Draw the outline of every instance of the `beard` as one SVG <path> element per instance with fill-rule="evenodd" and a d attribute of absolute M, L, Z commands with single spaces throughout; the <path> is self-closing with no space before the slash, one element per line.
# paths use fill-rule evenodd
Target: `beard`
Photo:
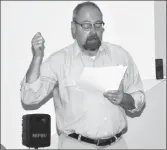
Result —
<path fill-rule="evenodd" d="M 99 37 L 98 38 L 97 34 L 90 36 L 85 40 L 87 41 L 83 44 L 83 48 L 86 50 L 94 51 L 98 49 L 99 49 L 99 48 L 101 45 L 101 41 Z"/>

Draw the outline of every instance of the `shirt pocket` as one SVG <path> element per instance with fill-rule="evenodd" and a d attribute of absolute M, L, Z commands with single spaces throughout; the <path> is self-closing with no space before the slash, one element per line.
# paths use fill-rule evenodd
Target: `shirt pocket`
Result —
<path fill-rule="evenodd" d="M 84 109 L 83 110 L 84 102 L 84 95 L 83 90 L 82 92 L 79 88 L 78 90 L 77 82 L 73 79 L 66 77 L 68 78 L 65 78 L 63 82 L 64 82 L 64 85 L 66 96 L 68 96 L 68 103 L 70 108 L 68 109 L 71 109 L 72 114 L 78 114 L 74 117 L 79 117 L 83 115 Z"/>
<path fill-rule="evenodd" d="M 69 77 L 65 77 L 63 80 L 63 88 L 64 94 L 63 94 L 66 100 L 71 101 L 76 93 L 76 85 L 75 80 L 74 80 Z"/>

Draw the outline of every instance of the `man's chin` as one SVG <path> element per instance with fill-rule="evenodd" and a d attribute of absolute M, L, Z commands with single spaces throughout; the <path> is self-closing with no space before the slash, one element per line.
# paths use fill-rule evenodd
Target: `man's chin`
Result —
<path fill-rule="evenodd" d="M 101 45 L 101 43 L 97 43 L 93 42 L 95 43 L 92 42 L 90 43 L 86 43 L 88 44 L 84 45 L 84 49 L 87 50 L 94 51 L 98 49 L 99 49 L 99 48 Z"/>
<path fill-rule="evenodd" d="M 94 48 L 88 48 L 86 49 L 90 51 L 94 51 L 98 50 L 97 46 L 96 48 L 92 47 Z"/>

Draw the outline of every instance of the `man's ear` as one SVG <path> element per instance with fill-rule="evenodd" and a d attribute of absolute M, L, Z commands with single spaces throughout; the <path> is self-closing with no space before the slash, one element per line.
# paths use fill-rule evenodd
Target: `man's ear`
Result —
<path fill-rule="evenodd" d="M 102 35 L 105 30 L 104 27 L 102 30 Z"/>
<path fill-rule="evenodd" d="M 75 23 L 72 21 L 71 24 L 71 32 L 73 39 L 75 39 L 76 29 Z"/>

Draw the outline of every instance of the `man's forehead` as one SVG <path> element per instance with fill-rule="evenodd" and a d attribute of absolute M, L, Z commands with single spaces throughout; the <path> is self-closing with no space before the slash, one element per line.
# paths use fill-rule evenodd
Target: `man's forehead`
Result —
<path fill-rule="evenodd" d="M 81 8 L 79 12 L 78 13 L 77 20 L 80 21 L 88 20 L 89 21 L 97 21 L 102 20 L 102 15 L 100 11 L 96 8 L 92 6 L 86 6 L 82 8 Z"/>

